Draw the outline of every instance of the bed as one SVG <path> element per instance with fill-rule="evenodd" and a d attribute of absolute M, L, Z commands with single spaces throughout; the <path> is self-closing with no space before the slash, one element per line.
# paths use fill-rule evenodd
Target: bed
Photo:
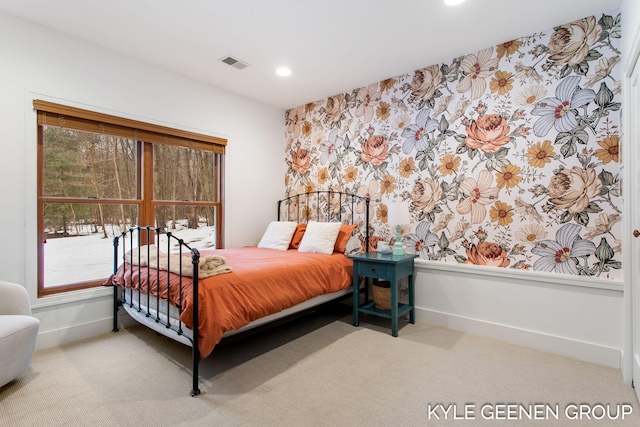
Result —
<path fill-rule="evenodd" d="M 166 230 L 152 227 L 132 227 L 114 238 L 114 272 L 105 285 L 113 286 L 114 332 L 118 331 L 117 312 L 121 306 L 136 321 L 192 348 L 192 397 L 199 394 L 198 368 L 200 359 L 209 356 L 218 342 L 225 337 L 273 322 L 330 301 L 352 295 L 352 262 L 346 254 L 369 247 L 369 199 L 358 195 L 332 191 L 317 191 L 288 196 L 277 203 L 277 220 L 270 223 L 257 246 L 230 249 L 198 250 Z"/>

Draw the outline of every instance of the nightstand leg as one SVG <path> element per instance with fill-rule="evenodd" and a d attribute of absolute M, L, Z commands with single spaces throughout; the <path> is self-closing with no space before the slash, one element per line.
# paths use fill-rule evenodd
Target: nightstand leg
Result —
<path fill-rule="evenodd" d="M 352 288 L 353 286 L 353 326 L 359 326 L 359 310 L 358 312 L 359 304 L 359 277 L 354 274 L 353 279 Z"/>
<path fill-rule="evenodd" d="M 369 295 L 370 279 L 366 277 L 363 277 L 362 279 L 364 286 L 363 285 L 364 291 L 364 303 L 366 304 L 369 300 Z"/>
<path fill-rule="evenodd" d="M 397 299 L 398 281 L 394 279 L 391 283 L 391 311 L 392 333 L 393 338 L 398 336 L 398 308 Z"/>
<path fill-rule="evenodd" d="M 411 308 L 410 315 L 410 322 L 411 324 L 415 324 L 415 295 L 414 290 L 413 275 L 409 275 L 408 278 L 408 286 L 409 300 L 409 304 Z"/>

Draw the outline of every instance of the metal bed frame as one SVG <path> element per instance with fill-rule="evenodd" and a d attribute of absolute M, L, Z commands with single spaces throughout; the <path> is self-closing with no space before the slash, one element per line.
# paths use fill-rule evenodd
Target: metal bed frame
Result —
<path fill-rule="evenodd" d="M 167 235 L 166 252 L 170 252 L 171 245 L 177 243 L 179 248 L 177 252 L 180 272 L 182 269 L 183 253 L 190 253 L 193 270 L 192 284 L 193 306 L 193 320 L 192 337 L 186 334 L 179 319 L 172 322 L 169 315 L 164 320 L 160 315 L 161 304 L 165 305 L 168 314 L 171 305 L 170 300 L 160 299 L 160 280 L 156 284 L 156 296 L 151 296 L 152 288 L 146 294 L 139 294 L 137 304 L 134 301 L 132 288 L 119 290 L 120 286 L 113 284 L 113 332 L 118 332 L 117 315 L 120 306 L 125 306 L 136 311 L 156 324 L 164 327 L 162 333 L 172 339 L 172 335 L 181 342 L 187 341 L 192 348 L 192 382 L 191 397 L 201 394 L 198 382 L 199 378 L 199 362 L 201 357 L 198 345 L 198 270 L 200 259 L 200 252 L 169 232 L 163 229 L 149 226 L 136 226 L 113 238 L 114 253 L 113 266 L 115 275 L 120 264 L 119 250 L 121 246 L 123 256 L 127 248 L 133 255 L 137 249 L 138 259 L 145 254 L 148 260 L 151 253 L 150 244 L 156 244 L 156 265 L 148 265 L 146 269 L 148 280 L 150 275 L 150 267 L 159 270 L 160 236 Z M 326 209 L 326 221 L 336 220 L 342 223 L 344 206 L 350 207 L 346 212 L 351 214 L 351 221 L 353 225 L 356 216 L 355 207 L 361 201 L 365 203 L 365 212 L 357 215 L 364 215 L 365 229 L 365 248 L 369 247 L 369 219 L 370 199 L 356 194 L 326 190 L 302 193 L 290 196 L 278 201 L 278 220 L 296 220 L 301 223 L 313 219 L 320 220 L 324 215 L 322 210 Z M 167 290 L 168 298 L 177 291 L 182 299 L 183 283 L 183 276 L 179 275 L 178 290 L 169 286 L 169 280 L 167 276 Z M 334 197 L 339 197 L 340 212 L 332 212 L 329 206 Z M 292 202 L 297 204 L 294 219 L 290 207 Z M 146 298 L 146 311 L 141 305 L 142 297 Z M 151 303 L 155 303 L 156 311 L 152 314 Z M 286 218 L 282 213 L 283 205 L 286 209 Z M 133 276 L 133 267 L 126 274 Z M 321 197 L 326 197 L 327 201 L 324 206 Z M 125 297 L 129 291 L 129 302 Z M 306 215 L 302 210 L 307 207 Z M 146 250 L 141 248 L 146 244 Z"/>

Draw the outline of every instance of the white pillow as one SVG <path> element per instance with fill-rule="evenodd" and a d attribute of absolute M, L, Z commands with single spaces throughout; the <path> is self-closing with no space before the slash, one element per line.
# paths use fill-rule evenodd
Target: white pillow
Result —
<path fill-rule="evenodd" d="M 268 226 L 261 240 L 258 245 L 259 248 L 263 248 L 274 249 L 284 251 L 288 249 L 297 225 L 297 222 L 291 221 L 272 221 Z"/>
<path fill-rule="evenodd" d="M 309 221 L 298 250 L 300 252 L 307 252 L 327 254 L 333 254 L 335 243 L 342 224 L 338 222 L 331 222 L 319 223 L 321 222 Z"/>

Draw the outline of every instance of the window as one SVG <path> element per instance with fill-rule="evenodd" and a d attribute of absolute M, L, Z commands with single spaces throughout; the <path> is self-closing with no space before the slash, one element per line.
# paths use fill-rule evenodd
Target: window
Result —
<path fill-rule="evenodd" d="M 224 159 L 226 140 L 219 138 L 150 124 L 37 100 L 33 102 L 38 116 L 38 294 L 42 296 L 101 285 L 113 270 L 113 237 L 135 225 L 150 225 L 170 231 L 192 247 L 207 249 L 223 247 Z"/>

